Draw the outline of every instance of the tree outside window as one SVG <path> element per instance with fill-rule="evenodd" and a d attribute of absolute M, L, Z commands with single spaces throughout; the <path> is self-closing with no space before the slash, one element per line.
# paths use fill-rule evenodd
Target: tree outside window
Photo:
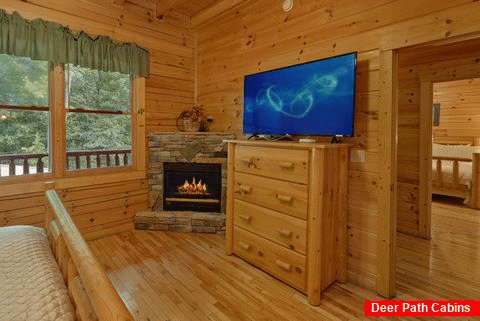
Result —
<path fill-rule="evenodd" d="M 131 76 L 115 72 L 104 72 L 65 64 L 64 84 L 66 120 L 61 126 L 66 132 L 66 155 L 54 158 L 66 160 L 66 170 L 75 170 L 132 165 L 132 127 Z M 52 149 L 49 143 L 51 111 L 49 101 L 49 62 L 37 61 L 26 58 L 0 54 L 0 173 L 2 177 L 44 173 L 51 172 Z"/>
<path fill-rule="evenodd" d="M 131 98 L 131 81 L 130 76 L 116 72 L 105 72 L 83 68 L 71 65 L 67 65 L 65 69 L 65 98 L 67 115 L 66 130 L 66 140 L 69 165 L 68 169 L 80 169 L 127 165 L 131 165 L 132 127 Z"/>
<path fill-rule="evenodd" d="M 48 62 L 34 61 L 28 58 L 0 54 L 0 176 L 32 174 L 39 172 L 49 172 L 48 133 L 49 124 L 48 69 Z"/>

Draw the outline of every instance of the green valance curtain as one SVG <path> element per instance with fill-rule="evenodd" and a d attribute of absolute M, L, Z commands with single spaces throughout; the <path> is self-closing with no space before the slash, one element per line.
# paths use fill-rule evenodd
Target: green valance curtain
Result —
<path fill-rule="evenodd" d="M 74 33 L 67 28 L 55 23 L 47 22 L 41 19 L 37 19 L 30 21 L 26 20 L 16 12 L 9 14 L 0 9 L 0 53 L 26 57 L 37 60 L 49 61 L 55 64 L 62 63 L 70 63 L 84 67 L 98 70 L 118 72 L 146 77 L 149 73 L 148 51 L 134 44 L 115 44 L 110 37 L 100 36 L 93 38 L 83 32 L 79 33 Z"/>

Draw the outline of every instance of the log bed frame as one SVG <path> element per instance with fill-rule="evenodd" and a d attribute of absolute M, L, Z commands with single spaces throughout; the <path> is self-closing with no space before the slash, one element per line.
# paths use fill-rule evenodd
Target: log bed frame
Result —
<path fill-rule="evenodd" d="M 471 158 L 436 156 L 431 156 L 436 165 L 436 171 L 432 185 L 432 193 L 437 194 L 464 198 L 468 200 L 468 205 L 476 209 L 480 209 L 480 153 L 473 153 Z M 459 162 L 472 162 L 472 181 L 471 186 L 467 186 L 459 182 Z M 442 161 L 453 161 L 452 183 L 448 185 L 444 184 L 442 168 Z"/>
<path fill-rule="evenodd" d="M 55 257 L 69 291 L 69 295 L 75 310 L 76 320 L 85 321 L 89 320 L 110 321 L 133 321 L 134 319 L 117 293 L 103 268 L 95 257 L 74 223 L 55 190 L 47 190 L 46 195 L 48 202 L 46 220 L 46 231 Z"/>

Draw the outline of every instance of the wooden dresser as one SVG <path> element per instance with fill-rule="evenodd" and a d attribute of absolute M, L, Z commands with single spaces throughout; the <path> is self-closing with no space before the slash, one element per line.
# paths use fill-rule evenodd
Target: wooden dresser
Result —
<path fill-rule="evenodd" d="M 229 141 L 227 200 L 227 213 L 226 248 L 227 254 L 235 254 L 306 294 L 310 303 L 316 305 L 320 304 L 320 293 L 335 280 L 346 281 L 347 243 L 346 229 L 347 187 L 347 161 L 348 149 L 346 144 L 307 144 L 292 142 L 243 141 Z"/>

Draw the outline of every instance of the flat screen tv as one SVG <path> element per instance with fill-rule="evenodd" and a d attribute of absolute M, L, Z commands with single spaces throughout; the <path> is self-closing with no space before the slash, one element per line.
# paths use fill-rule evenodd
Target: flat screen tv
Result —
<path fill-rule="evenodd" d="M 244 79 L 244 107 L 243 130 L 244 134 L 261 134 L 280 135 L 287 134 L 352 136 L 354 127 L 355 86 L 356 52 L 347 54 L 264 72 L 248 75 Z"/>

